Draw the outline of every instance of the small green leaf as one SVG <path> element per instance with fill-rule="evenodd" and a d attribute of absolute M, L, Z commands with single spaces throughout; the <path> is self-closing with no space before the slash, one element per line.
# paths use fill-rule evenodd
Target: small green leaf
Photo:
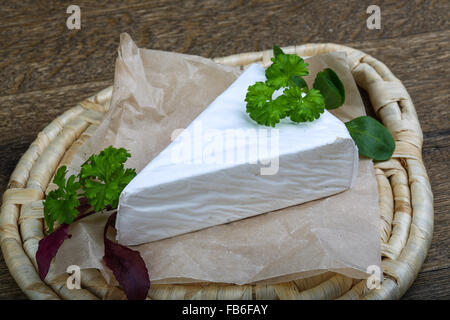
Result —
<path fill-rule="evenodd" d="M 390 159 L 395 149 L 395 142 L 390 131 L 374 118 L 367 116 L 361 116 L 345 123 L 346 126 L 350 134 L 357 146 L 360 154 L 364 155 L 377 161 L 382 161 Z"/>
<path fill-rule="evenodd" d="M 273 52 L 275 57 L 276 57 L 281 54 L 282 56 L 284 53 L 281 48 L 276 45 L 274 45 L 273 48 Z"/>
<path fill-rule="evenodd" d="M 291 76 L 291 81 L 297 86 L 302 89 L 303 88 L 309 89 L 308 88 L 308 86 L 306 82 L 302 77 L 298 76 Z"/>
<path fill-rule="evenodd" d="M 339 107 L 344 104 L 345 100 L 345 90 L 343 85 L 341 81 L 335 72 L 331 68 L 327 68 L 322 71 L 318 73 L 314 82 L 313 87 L 321 92 L 325 99 L 325 105 L 327 110 L 335 109 Z"/>

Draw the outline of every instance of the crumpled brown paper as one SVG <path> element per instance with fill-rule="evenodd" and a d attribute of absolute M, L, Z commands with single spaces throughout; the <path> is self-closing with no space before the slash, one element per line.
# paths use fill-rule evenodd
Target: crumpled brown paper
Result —
<path fill-rule="evenodd" d="M 90 155 L 111 145 L 125 147 L 133 156 L 127 162 L 128 167 L 135 168 L 139 171 L 171 142 L 171 133 L 178 128 L 184 128 L 239 76 L 241 72 L 238 68 L 215 64 L 212 60 L 196 56 L 138 48 L 128 34 L 122 34 L 115 67 L 115 74 L 112 98 L 108 114 L 97 129 L 95 133 L 75 155 L 70 167 L 71 171 L 79 171 L 79 167 Z"/>
<path fill-rule="evenodd" d="M 380 248 L 380 222 L 376 181 L 371 159 L 360 158 L 358 177 L 353 188 L 337 195 L 246 219 L 134 247 L 139 251 L 146 262 L 152 283 L 177 283 L 205 281 L 241 284 L 259 282 L 280 282 L 307 277 L 328 271 L 333 271 L 355 278 L 367 278 L 366 268 L 372 264 L 381 267 Z M 203 58 L 137 48 L 129 36 L 121 35 L 121 42 L 116 67 L 113 96 L 109 114 L 89 141 L 82 147 L 72 163 L 72 170 L 77 171 L 86 157 L 111 144 L 129 149 L 133 156 L 127 164 L 140 170 L 170 142 L 170 135 L 173 129 L 187 126 L 200 112 L 235 80 L 241 71 L 237 68 L 225 67 Z M 103 248 L 102 232 L 108 216 L 97 214 L 71 226 L 72 238 L 63 244 L 52 267 L 56 272 L 64 273 L 68 265 L 75 264 L 83 268 L 99 268 L 108 279 L 111 272 L 102 264 Z M 310 74 L 306 79 L 310 87 L 317 72 L 327 67 L 332 68 L 343 81 L 346 92 L 346 104 L 333 112 L 344 121 L 365 114 L 363 103 L 348 67 L 345 53 L 331 53 L 308 58 Z"/>

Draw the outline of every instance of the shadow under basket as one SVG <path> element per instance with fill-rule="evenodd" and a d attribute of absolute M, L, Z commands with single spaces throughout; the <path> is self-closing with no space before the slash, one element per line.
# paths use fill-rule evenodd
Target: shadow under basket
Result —
<path fill-rule="evenodd" d="M 358 50 L 335 44 L 308 44 L 283 48 L 285 53 L 295 53 L 301 56 L 309 56 L 336 51 L 346 51 L 350 68 L 357 84 L 368 93 L 374 113 L 392 133 L 396 142 L 396 148 L 391 160 L 374 163 L 379 195 L 382 266 L 384 273 L 381 288 L 369 290 L 365 280 L 356 280 L 331 272 L 309 278 L 272 285 L 241 285 L 206 283 L 196 284 L 151 285 L 147 299 L 399 299 L 412 284 L 424 261 L 431 241 L 433 229 L 433 196 L 422 158 L 423 136 L 414 106 L 404 86 L 383 63 Z M 44 282 L 39 278 L 35 256 L 39 241 L 43 236 L 43 199 L 55 171 L 59 166 L 69 164 L 74 154 L 92 134 L 108 110 L 112 89 L 109 87 L 71 108 L 54 120 L 40 132 L 18 163 L 10 178 L 8 187 L 3 196 L 0 219 L 0 242 L 5 261 L 12 275 L 25 294 L 31 299 L 124 299 L 125 295 L 121 288 L 108 286 L 98 269 L 82 270 L 82 289 L 69 291 L 66 286 L 67 275 L 54 276 L 50 271 Z M 245 67 L 253 63 L 259 63 L 266 67 L 271 64 L 272 50 L 246 53 L 213 59 L 217 62 L 228 65 Z"/>

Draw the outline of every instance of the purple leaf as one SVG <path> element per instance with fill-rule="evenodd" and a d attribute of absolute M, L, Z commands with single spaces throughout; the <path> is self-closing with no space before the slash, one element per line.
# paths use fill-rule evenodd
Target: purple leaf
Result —
<path fill-rule="evenodd" d="M 39 241 L 38 249 L 36 254 L 36 258 L 38 266 L 39 275 L 42 280 L 44 280 L 49 270 L 52 259 L 55 257 L 58 251 L 64 240 L 69 238 L 72 236 L 68 232 L 69 228 L 69 224 L 62 224 L 50 234 L 45 237 Z"/>
<path fill-rule="evenodd" d="M 104 230 L 104 237 L 105 253 L 103 260 L 106 266 L 111 269 L 117 281 L 123 288 L 128 299 L 131 300 L 144 300 L 147 296 L 150 285 L 150 281 L 147 268 L 139 252 L 126 247 L 107 239 L 107 233 L 108 227 L 114 223 L 116 216 L 116 212 L 109 217 Z"/>
<path fill-rule="evenodd" d="M 79 214 L 74 220 L 74 222 L 85 217 L 85 215 L 84 213 L 89 209 L 91 209 L 91 207 L 88 202 L 88 200 L 86 197 L 83 197 L 79 198 L 80 205 L 77 208 Z"/>

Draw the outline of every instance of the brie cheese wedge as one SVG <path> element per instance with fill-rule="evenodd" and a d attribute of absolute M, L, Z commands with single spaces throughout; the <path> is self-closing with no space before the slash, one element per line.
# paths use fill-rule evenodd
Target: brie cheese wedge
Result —
<path fill-rule="evenodd" d="M 246 112 L 245 98 L 248 87 L 258 81 L 265 81 L 265 69 L 255 63 L 249 67 L 232 85 L 212 102 L 186 129 L 174 132 L 174 141 L 156 157 L 125 187 L 120 197 L 116 222 L 117 240 L 123 245 L 135 245 L 162 239 L 276 210 L 329 196 L 343 191 L 351 187 L 357 173 L 358 151 L 343 122 L 326 111 L 316 121 L 297 124 L 285 118 L 274 128 L 264 127 L 251 120 Z"/>

